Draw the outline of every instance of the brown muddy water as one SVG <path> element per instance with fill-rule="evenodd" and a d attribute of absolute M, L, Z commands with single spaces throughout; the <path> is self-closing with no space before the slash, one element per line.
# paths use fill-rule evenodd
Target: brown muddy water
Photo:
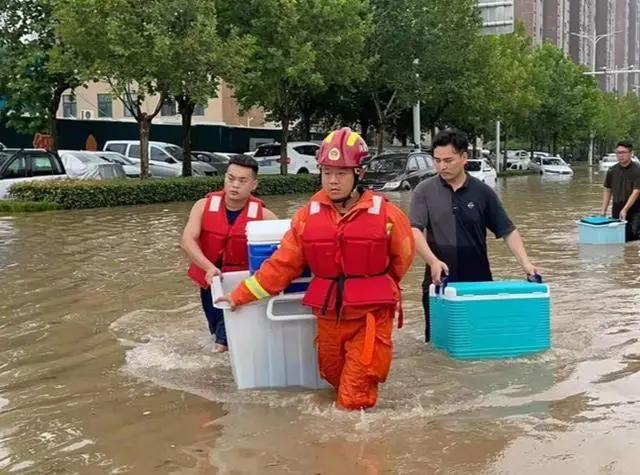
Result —
<path fill-rule="evenodd" d="M 177 243 L 191 204 L 168 204 L 126 208 L 0 216 L 0 473 L 69 474 L 414 474 L 638 474 L 640 465 L 640 251 L 638 243 L 621 246 L 581 246 L 577 244 L 575 219 L 599 209 L 602 176 L 581 169 L 573 179 L 548 179 L 535 176 L 502 179 L 497 190 L 526 240 L 528 251 L 551 285 L 553 348 L 544 354 L 514 360 L 458 362 L 424 345 L 419 289 L 423 266 L 416 265 L 405 280 L 405 327 L 394 334 L 395 356 L 389 380 L 382 388 L 378 409 L 370 413 L 346 413 L 334 409 L 332 393 L 294 390 L 236 391 L 227 355 L 214 354 L 196 291 L 184 275 L 186 263 Z M 508 278 L 522 275 L 502 242 L 490 240 L 494 276 Z M 287 218 L 307 197 L 267 197 L 268 207 Z M 389 195 L 406 210 L 409 193 Z"/>

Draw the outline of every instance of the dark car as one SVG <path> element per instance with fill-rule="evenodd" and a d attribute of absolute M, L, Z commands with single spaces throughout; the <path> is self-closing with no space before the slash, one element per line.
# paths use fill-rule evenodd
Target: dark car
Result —
<path fill-rule="evenodd" d="M 362 183 L 364 186 L 374 190 L 394 191 L 401 190 L 411 190 L 421 181 L 436 174 L 432 158 L 429 154 L 422 152 L 414 152 L 410 153 L 394 153 L 382 154 L 374 157 L 365 164 L 366 173 Z"/>
<path fill-rule="evenodd" d="M 197 152 L 192 152 L 192 156 L 197 160 L 207 163 L 216 169 L 217 175 L 222 175 L 226 172 L 228 165 L 229 160 L 228 156 L 221 154 L 213 152 L 201 151 L 195 151 Z"/>

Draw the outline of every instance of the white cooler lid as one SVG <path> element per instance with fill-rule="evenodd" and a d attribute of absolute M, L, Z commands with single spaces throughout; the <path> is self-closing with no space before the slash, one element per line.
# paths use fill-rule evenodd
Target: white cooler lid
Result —
<path fill-rule="evenodd" d="M 252 221 L 248 222 L 246 227 L 247 239 L 249 243 L 266 242 L 280 242 L 285 233 L 290 229 L 291 223 L 291 219 L 282 219 L 280 220 L 272 220 Z"/>

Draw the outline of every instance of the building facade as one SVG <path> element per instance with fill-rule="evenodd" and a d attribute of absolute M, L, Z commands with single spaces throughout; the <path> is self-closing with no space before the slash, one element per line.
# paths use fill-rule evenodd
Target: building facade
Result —
<path fill-rule="evenodd" d="M 121 101 L 112 94 L 110 86 L 106 83 L 96 82 L 78 88 L 73 91 L 69 90 L 63 94 L 57 118 L 94 120 L 98 119 L 111 120 L 134 120 L 130 112 Z M 241 112 L 232 90 L 227 84 L 223 83 L 219 87 L 217 97 L 209 100 L 207 104 L 197 106 L 193 115 L 193 123 L 255 127 L 263 127 L 271 124 L 266 124 L 264 111 L 254 107 L 246 113 Z M 181 119 L 176 100 L 169 100 L 163 106 L 154 122 L 161 124 L 181 124 Z M 156 106 L 158 100 L 157 96 L 146 97 L 142 105 L 142 109 L 147 112 L 152 112 Z"/>
<path fill-rule="evenodd" d="M 527 31 L 537 44 L 546 41 L 554 43 L 576 62 L 584 65 L 591 69 L 602 70 L 640 69 L 640 0 L 515 0 L 514 10 L 516 18 L 524 23 Z M 624 94 L 638 89 L 640 85 L 640 75 L 636 73 L 597 76 L 601 87 L 608 91 Z M 599 39 L 600 35 L 609 35 Z"/>

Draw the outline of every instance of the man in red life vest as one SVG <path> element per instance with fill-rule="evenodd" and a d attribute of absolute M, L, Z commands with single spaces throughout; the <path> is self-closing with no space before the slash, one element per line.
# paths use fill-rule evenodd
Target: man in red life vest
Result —
<path fill-rule="evenodd" d="M 376 405 L 378 384 L 385 381 L 389 371 L 392 357 L 392 331 L 394 316 L 400 305 L 400 281 L 411 265 L 414 253 L 414 243 L 409 221 L 401 211 L 382 196 L 358 187 L 362 160 L 368 155 L 366 143 L 359 135 L 346 127 L 333 132 L 325 138 L 318 153 L 318 162 L 321 168 L 322 189 L 313 196 L 310 201 L 293 216 L 291 228 L 284 236 L 280 246 L 252 277 L 242 282 L 228 295 L 218 298 L 219 302 L 227 301 L 231 308 L 279 293 L 308 267 L 314 275 L 302 302 L 316 315 L 318 356 L 320 373 L 337 391 L 337 406 L 355 411 Z"/>
<path fill-rule="evenodd" d="M 183 248 L 192 261 L 187 274 L 200 288 L 201 300 L 211 334 L 215 336 L 215 352 L 227 351 L 227 341 L 222 310 L 213 307 L 210 286 L 212 278 L 222 272 L 248 270 L 248 257 L 246 233 L 246 225 L 249 221 L 267 219 L 276 219 L 275 214 L 264 207 L 264 203 L 252 195 L 257 186 L 258 164 L 254 158 L 242 155 L 235 155 L 230 160 L 225 176 L 223 191 L 210 193 L 204 198 L 196 202 L 190 213 L 189 219 L 184 229 L 181 243 Z"/>

